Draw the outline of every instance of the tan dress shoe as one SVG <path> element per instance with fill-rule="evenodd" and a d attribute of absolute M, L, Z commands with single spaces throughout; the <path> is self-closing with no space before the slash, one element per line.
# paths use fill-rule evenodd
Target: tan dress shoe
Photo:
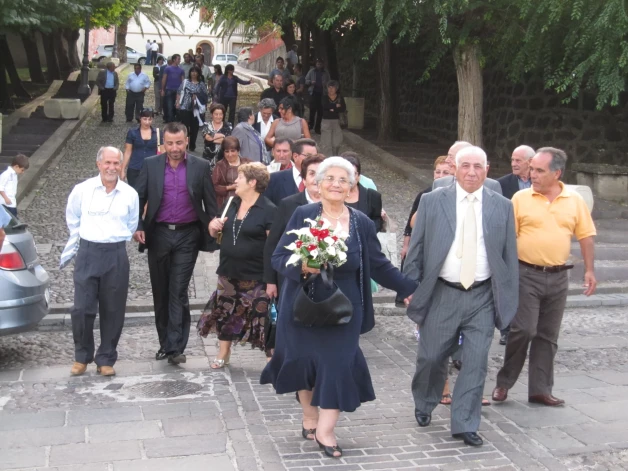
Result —
<path fill-rule="evenodd" d="M 71 375 L 76 376 L 81 375 L 85 373 L 87 368 L 87 364 L 79 363 L 80 362 L 75 362 L 72 367 L 71 370 Z"/>
<path fill-rule="evenodd" d="M 113 367 L 109 366 L 100 366 L 98 367 L 97 368 L 97 373 L 103 376 L 111 376 L 115 375 L 115 371 Z"/>

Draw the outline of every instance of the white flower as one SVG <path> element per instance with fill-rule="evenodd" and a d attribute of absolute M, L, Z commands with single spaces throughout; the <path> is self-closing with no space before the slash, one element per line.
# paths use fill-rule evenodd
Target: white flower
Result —
<path fill-rule="evenodd" d="M 347 256 L 345 252 L 339 251 L 337 254 L 338 259 L 341 261 L 345 261 L 347 258 Z"/>
<path fill-rule="evenodd" d="M 333 246 L 328 246 L 326 250 L 326 251 L 331 257 L 336 256 L 336 248 Z"/>
<path fill-rule="evenodd" d="M 335 242 L 332 237 L 329 236 L 325 238 L 324 241 L 327 245 L 331 246 L 335 244 Z"/>
<path fill-rule="evenodd" d="M 293 251 L 297 249 L 296 244 L 294 242 L 289 245 L 284 247 L 290 251 Z"/>
<path fill-rule="evenodd" d="M 323 223 L 321 229 L 328 229 L 331 225 L 330 221 L 324 218 L 321 218 L 321 220 Z"/>
<path fill-rule="evenodd" d="M 306 227 L 305 228 L 297 229 L 289 231 L 285 234 L 289 235 L 291 234 L 295 234 L 298 236 L 302 236 L 311 235 L 310 233 L 310 229 Z"/>
<path fill-rule="evenodd" d="M 301 260 L 301 256 L 298 254 L 295 254 L 291 255 L 287 263 L 286 262 L 286 266 L 293 265 L 298 265 Z"/>
<path fill-rule="evenodd" d="M 316 249 L 310 252 L 311 258 L 312 256 L 315 260 L 318 257 L 319 253 L 318 254 L 318 249 Z"/>
<path fill-rule="evenodd" d="M 310 224 L 311 227 L 316 227 L 317 225 L 317 221 L 313 220 L 309 218 L 305 218 L 304 221 L 305 222 L 309 224 Z"/>

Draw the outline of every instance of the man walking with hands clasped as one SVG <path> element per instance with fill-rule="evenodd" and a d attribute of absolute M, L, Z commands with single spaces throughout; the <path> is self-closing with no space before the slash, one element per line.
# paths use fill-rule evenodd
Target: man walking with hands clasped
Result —
<path fill-rule="evenodd" d="M 420 283 L 408 307 L 408 316 L 419 325 L 421 334 L 415 374 L 412 383 L 416 418 L 420 427 L 427 427 L 431 421 L 431 413 L 440 401 L 447 374 L 447 360 L 457 347 L 460 333 L 466 338 L 462 346 L 462 366 L 455 385 L 451 415 L 451 435 L 472 447 L 484 444 L 477 432 L 480 423 L 482 394 L 487 370 L 488 354 L 495 326 L 501 328 L 509 323 L 516 311 L 518 292 L 518 273 L 514 217 L 511 202 L 484 186 L 486 175 L 487 160 L 485 152 L 477 147 L 469 146 L 456 153 L 455 184 L 426 194 L 421 198 L 404 268 L 404 273 Z"/>
<path fill-rule="evenodd" d="M 505 351 L 504 364 L 497 376 L 497 384 L 492 397 L 494 401 L 500 402 L 506 400 L 509 389 L 513 387 L 519 376 L 530 347 L 528 391 L 529 402 L 542 404 L 546 406 L 561 406 L 565 401 L 552 395 L 554 379 L 553 366 L 557 348 L 557 343 L 568 291 L 568 270 L 574 266 L 566 264 L 571 250 L 571 238 L 575 235 L 579 242 L 585 267 L 584 286 L 586 297 L 595 293 L 597 283 L 594 274 L 594 238 L 596 231 L 586 203 L 578 193 L 568 190 L 560 180 L 565 170 L 567 157 L 564 151 L 550 147 L 545 147 L 537 150 L 530 162 L 530 176 L 532 187 L 515 193 L 512 199 L 515 215 L 520 279 L 519 306 L 512 324 Z"/>
<path fill-rule="evenodd" d="M 100 174 L 75 186 L 69 197 L 66 210 L 66 218 L 70 236 L 61 256 L 60 268 L 64 268 L 75 257 L 74 278 L 74 305 L 71 310 L 72 329 L 75 348 L 75 362 L 71 370 L 72 375 L 84 374 L 88 364 L 95 361 L 98 373 L 104 376 L 115 375 L 114 365 L 117 359 L 116 348 L 123 328 L 129 280 L 129 264 L 125 243 L 130 240 L 137 227 L 139 210 L 138 196 L 135 190 L 119 178 L 122 167 L 123 153 L 115 147 L 102 147 L 97 154 L 97 164 Z M 93 329 L 97 311 L 100 319 L 101 343 L 95 356 Z"/>

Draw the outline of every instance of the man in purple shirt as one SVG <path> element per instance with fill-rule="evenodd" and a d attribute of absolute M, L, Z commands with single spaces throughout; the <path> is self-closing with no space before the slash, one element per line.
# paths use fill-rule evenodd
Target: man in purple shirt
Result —
<path fill-rule="evenodd" d="M 164 122 L 168 123 L 176 120 L 175 104 L 177 91 L 185 78 L 185 73 L 179 66 L 181 59 L 180 54 L 174 54 L 172 57 L 172 64 L 164 69 L 161 85 L 161 93 L 163 105 L 164 118 Z"/>
<path fill-rule="evenodd" d="M 148 250 L 148 260 L 155 312 L 155 319 L 160 345 L 156 355 L 157 360 L 168 358 L 169 363 L 178 364 L 187 361 L 184 353 L 189 336 L 191 320 L 188 293 L 189 284 L 199 251 L 212 251 L 218 248 L 208 231 L 209 222 L 217 215 L 216 199 L 210 173 L 209 162 L 185 153 L 188 142 L 187 129 L 182 123 L 170 122 L 163 128 L 163 139 L 165 154 L 145 158 L 136 186 L 140 202 L 140 220 L 134 237 L 140 244 L 140 251 Z M 146 204 L 146 212 L 143 221 L 141 215 Z"/>

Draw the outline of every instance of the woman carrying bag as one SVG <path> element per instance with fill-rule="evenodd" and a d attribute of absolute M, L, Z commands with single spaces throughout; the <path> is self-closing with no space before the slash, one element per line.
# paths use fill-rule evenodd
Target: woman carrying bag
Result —
<path fill-rule="evenodd" d="M 176 106 L 177 112 L 188 131 L 188 150 L 193 153 L 196 148 L 196 144 L 199 128 L 204 125 L 206 107 L 208 100 L 208 94 L 206 84 L 201 80 L 202 74 L 201 70 L 194 65 L 189 72 L 189 78 L 183 81 L 177 92 L 176 101 Z"/>
<path fill-rule="evenodd" d="M 359 337 L 374 327 L 374 312 L 369 280 L 372 276 L 379 283 L 407 298 L 413 293 L 417 285 L 399 272 L 381 253 L 373 223 L 363 214 L 346 206 L 345 201 L 351 188 L 356 182 L 355 170 L 349 162 L 339 157 L 331 157 L 323 161 L 318 168 L 316 178 L 320 190 L 321 202 L 297 207 L 272 257 L 272 267 L 285 277 L 280 294 L 274 354 L 262 373 L 260 383 L 272 384 L 278 394 L 295 392 L 303 410 L 302 435 L 304 439 L 315 440 L 327 456 L 337 458 L 342 457 L 342 450 L 338 445 L 334 430 L 341 411 L 353 413 L 362 402 L 373 401 L 375 396 L 367 364 L 359 345 Z M 290 232 L 307 226 L 305 219 L 313 219 L 324 218 L 335 232 L 346 233 L 346 262 L 334 269 L 333 284 L 318 275 L 321 271 L 304 264 L 288 264 L 295 255 L 288 247 L 297 243 L 297 235 Z M 340 301 L 320 311 L 321 317 L 336 319 L 337 324 L 310 327 L 300 320 L 302 312 L 299 302 L 311 302 L 324 304 L 336 298 Z M 345 306 L 348 300 L 351 311 L 349 316 L 334 311 L 334 306 Z M 304 288 L 308 290 L 309 301 L 303 298 Z M 317 276 L 313 281 L 308 276 Z"/>

